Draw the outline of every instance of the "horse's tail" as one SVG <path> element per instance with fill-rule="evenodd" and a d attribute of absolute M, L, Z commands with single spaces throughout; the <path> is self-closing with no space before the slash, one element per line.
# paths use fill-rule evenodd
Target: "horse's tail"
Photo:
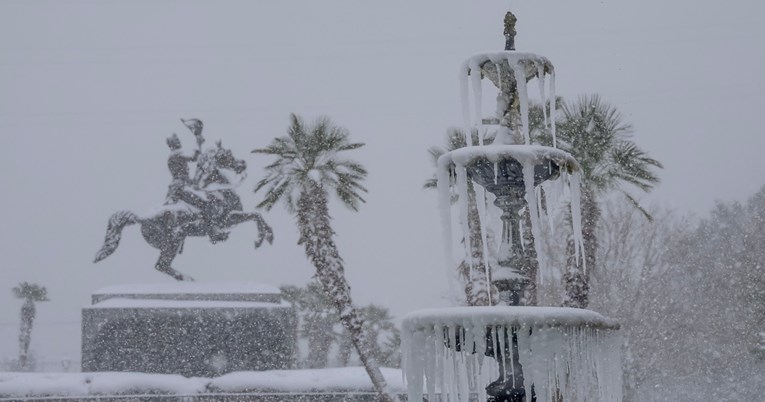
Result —
<path fill-rule="evenodd" d="M 110 217 L 103 246 L 96 254 L 94 262 L 98 262 L 104 259 L 113 253 L 118 246 L 121 238 L 121 233 L 124 227 L 138 222 L 138 217 L 133 213 L 129 211 L 120 211 L 115 213 Z"/>

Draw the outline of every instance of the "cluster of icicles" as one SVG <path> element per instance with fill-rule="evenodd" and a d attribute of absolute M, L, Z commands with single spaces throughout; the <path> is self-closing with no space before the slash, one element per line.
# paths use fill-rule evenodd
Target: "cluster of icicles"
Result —
<path fill-rule="evenodd" d="M 523 384 L 529 402 L 532 388 L 538 402 L 578 401 L 599 402 L 620 402 L 622 398 L 620 347 L 621 342 L 616 330 L 618 326 L 596 313 L 585 310 L 543 307 L 471 307 L 420 311 L 409 315 L 403 320 L 402 343 L 402 365 L 408 386 L 408 401 L 422 401 L 424 396 L 430 402 L 487 401 L 485 387 L 502 376 L 497 363 L 506 357 L 513 361 L 512 353 L 504 357 L 503 351 L 512 349 L 508 343 L 513 333 L 517 336 L 517 358 L 523 374 Z M 557 315 L 561 320 L 550 319 Z M 476 313 L 476 309 L 487 311 Z"/>
<path fill-rule="evenodd" d="M 555 147 L 555 78 L 553 66 L 546 58 L 529 53 L 513 52 L 498 52 L 473 56 L 464 63 L 460 75 L 462 94 L 463 116 L 469 133 L 482 125 L 481 102 L 481 79 L 480 66 L 487 62 L 494 63 L 500 77 L 504 62 L 511 68 L 517 84 L 521 115 L 521 127 L 525 144 L 509 145 L 511 134 L 504 132 L 505 128 L 500 127 L 492 144 L 484 146 L 482 134 L 478 136 L 479 144 L 472 144 L 472 135 L 466 135 L 467 147 L 446 153 L 438 159 L 437 178 L 440 210 L 444 236 L 445 256 L 451 295 L 455 294 L 453 235 L 452 223 L 450 169 L 454 166 L 456 178 L 456 188 L 459 199 L 457 206 L 462 239 L 469 239 L 468 212 L 468 180 L 466 167 L 477 158 L 485 158 L 494 163 L 495 183 L 497 179 L 499 160 L 509 157 L 517 160 L 522 166 L 526 197 L 531 223 L 531 230 L 539 266 L 546 267 L 546 257 L 541 246 L 541 221 L 546 220 L 554 232 L 554 212 L 561 207 L 570 206 L 575 256 L 576 262 L 584 264 L 580 199 L 581 175 L 579 165 L 571 155 L 554 147 L 530 145 L 529 124 L 529 102 L 527 92 L 527 72 L 535 69 L 542 103 L 551 100 L 549 117 L 544 106 L 544 124 L 552 135 Z M 494 196 L 478 185 L 474 185 L 479 216 L 484 258 L 482 262 L 471 260 L 470 241 L 462 242 L 466 259 L 470 265 L 471 274 L 480 269 L 489 277 L 488 256 L 495 254 L 489 252 L 487 238 L 490 223 L 500 222 L 501 211 L 492 204 Z M 560 178 L 534 186 L 534 167 L 551 160 L 560 167 Z M 473 117 L 468 95 L 468 82 L 473 89 Z M 550 75 L 549 94 L 545 92 L 545 76 L 547 70 Z M 539 269 L 537 281 L 544 284 L 545 271 Z M 513 237 L 522 233 L 509 233 Z"/>

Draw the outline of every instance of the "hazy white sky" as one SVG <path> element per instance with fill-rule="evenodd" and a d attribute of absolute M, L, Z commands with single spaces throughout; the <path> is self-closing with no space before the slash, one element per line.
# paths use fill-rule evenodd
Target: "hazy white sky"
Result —
<path fill-rule="evenodd" d="M 152 269 L 158 253 L 143 241 L 136 227 L 127 228 L 117 253 L 96 266 L 90 262 L 102 242 L 108 216 L 120 209 L 144 211 L 162 204 L 168 182 L 165 137 L 176 131 L 188 148 L 194 140 L 178 118 L 203 118 L 207 140 L 220 139 L 249 163 L 249 178 L 241 190 L 246 209 L 257 203 L 250 191 L 268 159 L 248 152 L 285 133 L 290 111 L 311 118 L 325 113 L 350 130 L 354 139 L 368 144 L 355 154 L 370 170 L 368 203 L 356 214 L 331 204 L 339 245 L 356 302 L 388 305 L 397 316 L 421 307 L 442 305 L 446 289 L 435 195 L 421 190 L 423 180 L 431 175 L 427 147 L 442 143 L 446 127 L 461 124 L 457 71 L 460 63 L 472 53 L 503 49 L 502 17 L 509 7 L 519 16 L 517 49 L 546 55 L 556 66 L 558 93 L 570 99 L 595 91 L 619 108 L 636 129 L 635 141 L 664 163 L 663 183 L 646 202 L 658 202 L 702 214 L 717 200 L 743 199 L 765 184 L 765 164 L 759 164 L 765 143 L 759 116 L 765 103 L 765 16 L 762 1 L 647 0 L 638 2 L 581 0 L 498 1 L 307 1 L 5 1 L 0 3 L 0 184 L 0 358 L 15 354 L 20 302 L 11 297 L 10 287 L 23 280 L 47 285 L 53 303 L 41 304 L 32 348 L 54 359 L 64 354 L 79 359 L 79 312 L 93 290 L 111 284 L 170 281 Z M 299 248 L 293 219 L 280 209 L 265 215 L 275 229 L 276 243 L 253 252 L 254 225 L 235 229 L 227 243 L 213 246 L 204 239 L 190 239 L 173 266 L 199 280 L 248 280 L 276 284 L 304 284 L 314 271 Z"/>

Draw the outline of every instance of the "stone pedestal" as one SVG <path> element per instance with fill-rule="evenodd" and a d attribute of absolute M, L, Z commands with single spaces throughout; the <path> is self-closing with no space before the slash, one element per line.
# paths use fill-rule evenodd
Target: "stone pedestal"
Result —
<path fill-rule="evenodd" d="M 185 376 L 215 376 L 234 371 L 284 369 L 291 368 L 296 350 L 297 319 L 291 305 L 282 301 L 278 288 L 250 283 L 170 283 L 145 285 L 123 285 L 101 289 L 92 295 L 92 305 L 82 309 L 82 371 L 120 371 L 181 374 Z"/>

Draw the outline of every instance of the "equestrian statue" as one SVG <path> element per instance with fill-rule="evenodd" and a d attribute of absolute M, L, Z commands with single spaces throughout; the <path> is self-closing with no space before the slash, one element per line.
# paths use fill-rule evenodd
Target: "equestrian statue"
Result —
<path fill-rule="evenodd" d="M 198 148 L 191 154 L 184 154 L 180 140 L 175 133 L 166 140 L 171 153 L 168 159 L 168 166 L 172 178 L 164 204 L 155 212 L 143 217 L 127 210 L 114 213 L 109 220 L 104 243 L 96 255 L 94 262 L 101 261 L 113 253 L 118 246 L 123 228 L 136 223 L 140 224 L 143 238 L 152 246 L 160 250 L 160 256 L 154 268 L 180 281 L 192 281 L 193 279 L 172 268 L 172 260 L 182 252 L 186 237 L 208 237 L 213 244 L 226 240 L 229 234 L 228 229 L 246 221 L 254 221 L 258 228 L 258 236 L 255 242 L 255 249 L 265 240 L 272 244 L 273 231 L 258 212 L 244 212 L 241 201 L 235 190 L 246 177 L 246 161 L 233 158 L 231 150 L 223 147 L 220 140 L 214 146 L 203 149 L 205 139 L 202 135 L 203 123 L 197 119 L 180 119 L 195 137 Z M 196 164 L 195 174 L 191 177 L 189 166 L 192 162 Z"/>

